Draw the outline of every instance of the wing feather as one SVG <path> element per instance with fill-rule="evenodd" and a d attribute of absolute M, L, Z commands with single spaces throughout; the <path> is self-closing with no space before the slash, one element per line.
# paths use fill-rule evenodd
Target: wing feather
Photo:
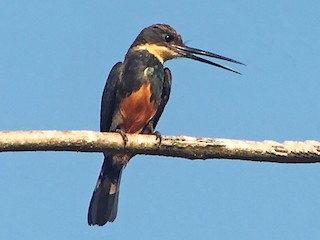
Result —
<path fill-rule="evenodd" d="M 113 114 L 115 110 L 116 99 L 116 95 L 117 89 L 121 80 L 122 75 L 121 74 L 123 63 L 119 62 L 115 64 L 110 72 L 105 85 L 103 93 L 101 102 L 100 123 L 100 130 L 101 132 L 105 132 L 110 131 L 110 128 L 112 121 Z"/>

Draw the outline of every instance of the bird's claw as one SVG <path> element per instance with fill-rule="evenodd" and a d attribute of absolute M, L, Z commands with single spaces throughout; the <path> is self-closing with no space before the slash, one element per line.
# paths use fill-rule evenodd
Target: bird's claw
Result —
<path fill-rule="evenodd" d="M 156 140 L 159 140 L 159 145 L 158 143 L 159 147 L 162 141 L 162 136 L 160 132 L 158 131 L 156 131 L 152 134 L 156 136 Z"/>
<path fill-rule="evenodd" d="M 116 132 L 119 133 L 123 140 L 124 145 L 125 147 L 128 141 L 128 138 L 126 134 L 123 130 L 119 129 L 116 129 Z"/>

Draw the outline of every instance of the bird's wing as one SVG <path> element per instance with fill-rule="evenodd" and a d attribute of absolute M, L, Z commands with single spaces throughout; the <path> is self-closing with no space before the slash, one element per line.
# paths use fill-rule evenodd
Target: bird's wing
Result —
<path fill-rule="evenodd" d="M 109 131 L 112 121 L 113 114 L 115 109 L 116 94 L 118 85 L 121 79 L 121 70 L 123 63 L 119 62 L 115 64 L 110 72 L 105 85 L 102 97 L 101 105 L 100 120 L 100 131 L 105 132 Z"/>
<path fill-rule="evenodd" d="M 151 122 L 153 130 L 151 131 L 153 132 L 162 114 L 167 103 L 169 99 L 171 90 L 172 76 L 170 71 L 169 68 L 165 68 L 164 71 L 164 79 L 162 95 L 160 104 L 158 109 L 156 113 Z"/>

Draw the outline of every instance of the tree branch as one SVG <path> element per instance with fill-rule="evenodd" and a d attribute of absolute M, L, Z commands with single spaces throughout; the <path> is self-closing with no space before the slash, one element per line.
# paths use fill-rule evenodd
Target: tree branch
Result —
<path fill-rule="evenodd" d="M 255 141 L 239 140 L 198 138 L 183 136 L 162 136 L 161 144 L 155 135 L 127 134 L 128 141 L 125 147 L 121 136 L 117 133 L 106 133 L 87 131 L 0 131 L 0 152 L 25 151 L 66 151 L 89 152 L 100 152 L 105 151 L 112 154 L 121 153 L 159 155 L 165 156 L 180 157 L 190 159 L 232 159 L 256 161 L 284 163 L 311 163 L 320 162 L 320 142 L 314 141 L 306 141 L 302 142 L 294 141 L 287 141 L 280 143 L 273 141 Z"/>

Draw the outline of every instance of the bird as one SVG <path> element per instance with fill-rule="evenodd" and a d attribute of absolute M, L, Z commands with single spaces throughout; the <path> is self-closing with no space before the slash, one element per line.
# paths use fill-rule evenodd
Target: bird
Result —
<path fill-rule="evenodd" d="M 161 141 L 161 134 L 154 130 L 157 124 L 169 99 L 170 95 L 172 79 L 171 71 L 162 65 L 168 60 L 182 57 L 192 59 L 224 69 L 232 72 L 240 74 L 239 72 L 227 67 L 198 56 L 199 55 L 210 57 L 238 64 L 244 64 L 238 61 L 223 56 L 199 49 L 189 47 L 184 44 L 181 36 L 177 31 L 167 24 L 154 24 L 143 29 L 136 38 L 128 50 L 123 61 L 115 64 L 109 74 L 102 95 L 100 117 L 100 132 L 118 132 L 126 143 L 126 133 L 143 134 L 155 134 Z M 89 225 L 95 225 L 102 226 L 109 222 L 113 222 L 117 215 L 120 181 L 123 168 L 133 156 L 129 154 L 111 154 L 104 152 L 104 161 L 90 202 L 87 221 Z"/>

